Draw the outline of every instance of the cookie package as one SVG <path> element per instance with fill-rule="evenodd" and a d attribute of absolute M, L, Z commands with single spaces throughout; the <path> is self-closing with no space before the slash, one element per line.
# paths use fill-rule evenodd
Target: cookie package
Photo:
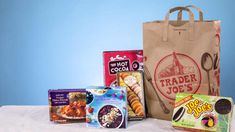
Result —
<path fill-rule="evenodd" d="M 228 97 L 210 96 L 206 95 L 194 94 L 178 93 L 176 96 L 175 106 L 172 118 L 172 123 L 173 127 L 186 130 L 208 131 L 225 132 L 229 132 L 231 123 L 233 108 L 233 103 L 234 105 L 232 98 Z"/>
<path fill-rule="evenodd" d="M 131 71 L 127 72 L 120 72 L 117 74 L 118 78 L 118 85 L 122 87 L 126 87 L 127 92 L 127 96 L 128 106 L 127 105 L 128 111 L 128 119 L 131 120 L 141 120 L 145 118 L 146 117 L 145 110 L 144 90 L 143 83 L 143 75 L 141 71 Z"/>
<path fill-rule="evenodd" d="M 126 90 L 125 88 L 117 87 L 89 87 L 85 90 L 87 90 L 87 98 L 86 113 L 87 111 L 86 117 L 86 121 L 87 127 L 100 128 L 126 128 L 127 126 L 127 105 Z"/>
<path fill-rule="evenodd" d="M 50 120 L 54 122 L 61 123 L 76 122 L 81 121 L 85 121 L 86 115 L 86 109 L 85 111 L 86 105 L 86 90 L 84 89 L 59 89 L 55 90 L 48 90 L 49 108 L 49 112 Z"/>
<path fill-rule="evenodd" d="M 104 51 L 103 54 L 104 75 L 104 85 L 107 86 L 117 86 L 117 78 L 116 74 L 119 72 L 124 71 L 132 71 L 143 70 L 143 50 L 127 50 L 123 51 Z"/>

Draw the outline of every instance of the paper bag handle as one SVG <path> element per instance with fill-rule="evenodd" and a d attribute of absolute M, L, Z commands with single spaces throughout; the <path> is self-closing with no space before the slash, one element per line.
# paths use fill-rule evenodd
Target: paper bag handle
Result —
<path fill-rule="evenodd" d="M 188 6 L 184 6 L 188 8 L 193 8 L 197 10 L 199 13 L 199 21 L 202 22 L 204 20 L 203 15 L 203 11 L 199 8 L 193 5 L 186 5 Z M 181 9 L 178 13 L 177 18 L 178 21 L 181 21 L 182 19 L 182 11 Z"/>
<path fill-rule="evenodd" d="M 165 17 L 163 31 L 163 41 L 167 41 L 168 33 L 169 20 L 170 14 L 176 11 L 181 10 L 179 11 L 183 10 L 188 12 L 189 16 L 189 26 L 188 30 L 189 34 L 189 40 L 193 40 L 193 31 L 194 19 L 194 15 L 191 10 L 186 7 L 173 7 L 175 8 L 171 8 L 167 13 Z"/>

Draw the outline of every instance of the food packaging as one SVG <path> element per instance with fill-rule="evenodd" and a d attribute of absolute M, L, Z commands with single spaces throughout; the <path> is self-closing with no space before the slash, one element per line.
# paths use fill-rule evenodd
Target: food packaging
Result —
<path fill-rule="evenodd" d="M 87 98 L 86 113 L 87 111 L 86 117 L 86 121 L 87 127 L 100 128 L 126 128 L 127 126 L 127 105 L 126 90 L 125 88 L 115 87 L 117 88 L 111 87 L 89 87 L 85 90 L 87 90 Z"/>
<path fill-rule="evenodd" d="M 61 123 L 76 122 L 81 121 L 85 121 L 86 113 L 85 109 L 86 107 L 86 90 L 84 89 L 58 89 L 56 90 L 50 90 L 48 91 L 49 101 L 49 111 L 50 121 Z"/>
<path fill-rule="evenodd" d="M 204 131 L 225 132 L 229 132 L 230 130 L 232 116 L 233 108 L 234 103 L 233 102 L 232 98 L 228 97 L 211 96 L 205 95 L 196 94 L 178 93 L 176 96 L 175 106 L 172 118 L 172 123 L 173 127 L 180 129 L 195 131 Z"/>
<path fill-rule="evenodd" d="M 143 51 L 141 50 L 128 50 L 124 51 L 104 51 L 103 54 L 104 72 L 104 85 L 107 86 L 117 86 L 117 78 L 116 73 L 123 71 L 130 71 L 143 70 Z"/>
<path fill-rule="evenodd" d="M 127 72 L 120 72 L 117 74 L 118 78 L 118 85 L 127 89 L 127 95 L 128 107 L 127 105 L 128 111 L 128 119 L 131 120 L 139 120 L 144 119 L 146 115 L 145 112 L 145 102 L 144 93 L 143 80 L 143 76 L 142 72 L 138 71 L 131 71 Z"/>

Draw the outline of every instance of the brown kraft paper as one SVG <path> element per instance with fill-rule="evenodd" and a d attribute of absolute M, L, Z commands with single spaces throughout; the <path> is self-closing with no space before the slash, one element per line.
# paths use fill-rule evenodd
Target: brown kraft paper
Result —
<path fill-rule="evenodd" d="M 143 38 L 144 56 L 145 90 L 147 110 L 148 116 L 150 117 L 167 120 L 171 120 L 174 104 L 175 97 L 176 93 L 180 92 L 193 93 L 219 96 L 220 92 L 220 21 L 216 21 L 212 20 L 208 21 L 203 20 L 203 14 L 200 8 L 191 5 L 184 7 L 177 7 L 170 9 L 166 16 L 164 21 L 159 21 L 147 22 L 143 24 Z M 190 7 L 196 8 L 199 12 L 200 16 L 199 21 L 194 21 L 194 15 L 190 9 Z M 178 19 L 175 21 L 170 21 L 169 18 L 170 14 L 178 10 Z M 182 21 L 182 11 L 186 11 L 189 16 L 189 21 Z"/>

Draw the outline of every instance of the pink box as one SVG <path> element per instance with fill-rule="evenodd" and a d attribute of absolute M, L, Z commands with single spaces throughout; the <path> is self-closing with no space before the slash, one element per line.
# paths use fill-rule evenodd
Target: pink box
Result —
<path fill-rule="evenodd" d="M 135 71 L 139 70 L 143 71 L 143 50 L 128 50 L 124 51 L 104 51 L 103 54 L 104 72 L 104 82 L 105 86 L 117 86 L 117 78 L 116 73 L 123 71 Z"/>

